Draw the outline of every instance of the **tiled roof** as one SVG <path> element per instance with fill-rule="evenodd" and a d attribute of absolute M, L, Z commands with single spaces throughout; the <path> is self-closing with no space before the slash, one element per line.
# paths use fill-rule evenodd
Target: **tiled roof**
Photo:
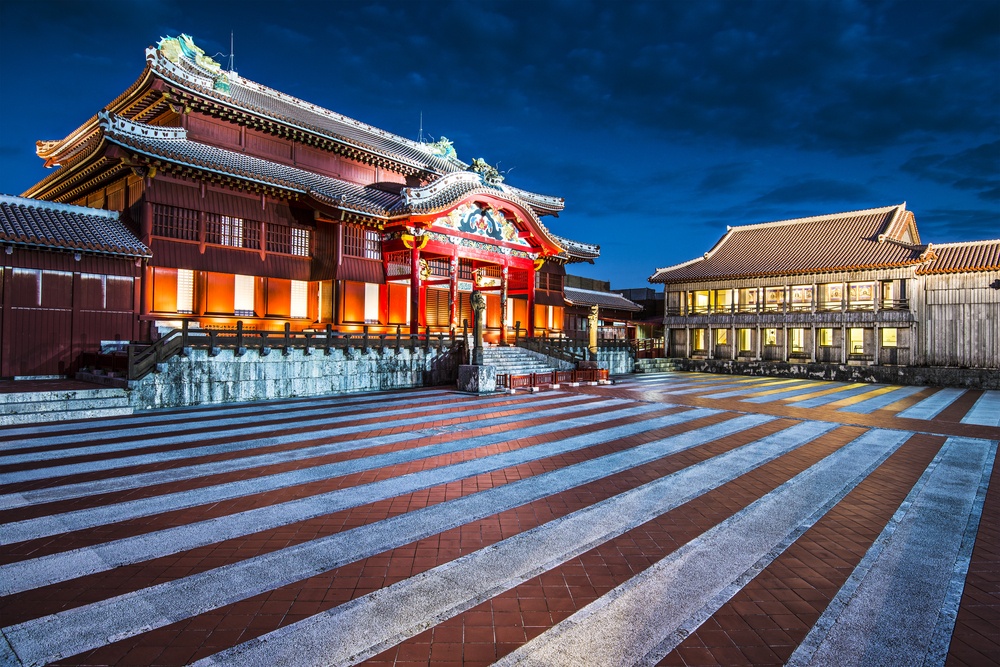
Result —
<path fill-rule="evenodd" d="M 888 207 L 730 228 L 718 243 L 702 257 L 673 266 L 657 269 L 649 281 L 655 283 L 672 283 L 696 280 L 810 273 L 837 270 L 906 266 L 920 263 L 925 247 L 899 239 L 919 239 L 911 214 L 901 204 Z"/>
<path fill-rule="evenodd" d="M 151 257 L 151 252 L 119 221 L 117 212 L 29 199 L 0 194 L 0 244 L 8 246 L 23 246 L 50 249 L 72 250 L 88 253 L 118 255 L 128 257 Z"/>
<path fill-rule="evenodd" d="M 214 75 L 183 58 L 176 64 L 167 59 L 159 49 L 150 46 L 146 53 L 147 63 L 152 71 L 180 87 L 223 104 L 309 131 L 325 137 L 357 147 L 402 163 L 439 173 L 446 173 L 464 170 L 469 166 L 459 160 L 435 155 L 430 145 L 416 142 L 344 116 L 228 72 L 230 91 L 225 93 L 215 89 Z"/>
<path fill-rule="evenodd" d="M 920 274 L 983 271 L 1000 271 L 1000 239 L 982 241 L 942 244 L 931 244 L 928 248 L 928 254 L 935 257 L 932 261 L 922 266 L 916 272 Z"/>
<path fill-rule="evenodd" d="M 566 300 L 573 305 L 584 306 L 596 305 L 600 307 L 635 312 L 643 308 L 618 293 L 605 292 L 569 287 L 564 287 L 564 295 Z"/>
<path fill-rule="evenodd" d="M 458 172 L 447 175 L 424 188 L 402 188 L 400 193 L 359 185 L 299 168 L 190 140 L 183 128 L 153 126 L 127 120 L 101 111 L 99 118 L 106 139 L 132 152 L 189 166 L 205 171 L 226 174 L 247 181 L 261 183 L 308 195 L 318 200 L 341 208 L 384 220 L 412 213 L 431 212 L 449 207 L 458 199 L 477 192 L 501 197 L 517 204 L 530 215 L 535 226 L 550 237 L 551 242 L 564 249 L 560 256 L 569 261 L 587 260 L 599 256 L 599 247 L 563 239 L 552 234 L 536 215 L 528 203 L 520 199 L 518 190 L 504 186 L 487 186 L 474 172 Z"/>
<path fill-rule="evenodd" d="M 334 203 L 346 209 L 378 217 L 386 217 L 388 210 L 398 203 L 400 195 L 370 187 L 365 187 L 298 168 L 189 140 L 183 128 L 166 128 L 128 121 L 102 112 L 100 116 L 106 139 L 143 155 L 170 160 L 206 171 L 227 174 L 247 181 L 263 183 L 296 192 L 313 194 L 320 200 Z"/>

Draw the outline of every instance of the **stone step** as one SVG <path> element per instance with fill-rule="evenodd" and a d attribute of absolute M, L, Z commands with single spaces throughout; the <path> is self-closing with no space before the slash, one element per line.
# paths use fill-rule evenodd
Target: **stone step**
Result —
<path fill-rule="evenodd" d="M 20 391 L 0 393 L 0 426 L 109 417 L 133 414 L 134 409 L 124 388 L 106 387 L 104 388 L 70 389 L 61 389 L 34 391 Z"/>
<path fill-rule="evenodd" d="M 106 388 L 82 389 L 73 389 L 49 391 L 0 393 L 0 412 L 3 405 L 29 402 L 52 402 L 87 399 L 102 399 L 126 398 L 125 389 L 114 387 Z"/>
<path fill-rule="evenodd" d="M 131 415 L 134 411 L 131 406 L 120 406 L 118 407 L 97 407 L 81 409 L 56 410 L 45 412 L 31 412 L 16 414 L 0 414 L 0 426 L 7 426 L 53 422 L 57 422 Z"/>

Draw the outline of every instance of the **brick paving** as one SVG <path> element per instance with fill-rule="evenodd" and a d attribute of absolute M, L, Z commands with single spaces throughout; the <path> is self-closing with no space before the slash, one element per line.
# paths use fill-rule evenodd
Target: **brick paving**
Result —
<path fill-rule="evenodd" d="M 992 392 L 899 388 L 679 373 L 621 376 L 613 386 L 568 388 L 531 395 L 472 397 L 444 388 L 146 412 L 124 417 L 0 430 L 0 665 L 201 665 L 343 664 L 406 665 L 567 664 L 619 664 L 724 665 L 822 664 L 833 646 L 843 664 L 904 664 L 917 654 L 925 664 L 1000 665 L 1000 505 L 995 458 L 1000 426 Z M 844 644 L 842 628 L 869 621 L 851 598 L 882 585 L 891 593 L 869 636 Z M 782 540 L 756 545 L 754 532 L 743 540 L 750 569 L 709 545 L 732 537 L 740 521 L 759 521 Z M 881 452 L 854 479 L 830 480 L 842 467 L 825 461 L 878 446 Z M 754 513 L 779 496 L 804 505 L 793 519 Z M 705 581 L 663 576 L 676 562 L 702 568 Z M 683 601 L 691 607 L 674 618 L 637 612 Z M 572 628 L 600 627 L 583 650 Z M 917 554 L 924 539 L 936 557 L 933 563 Z M 935 586 L 917 583 L 911 559 Z M 901 647 L 892 638 L 895 625 L 908 640 Z M 615 639 L 635 635 L 645 644 Z"/>

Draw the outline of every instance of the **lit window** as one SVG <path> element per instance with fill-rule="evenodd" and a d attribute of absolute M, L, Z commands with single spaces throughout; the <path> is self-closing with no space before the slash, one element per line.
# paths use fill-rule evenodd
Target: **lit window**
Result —
<path fill-rule="evenodd" d="M 851 328 L 849 331 L 849 348 L 851 354 L 864 354 L 864 329 L 858 328 Z"/>
<path fill-rule="evenodd" d="M 693 350 L 706 350 L 706 330 L 699 328 L 692 330 L 693 340 Z"/>
<path fill-rule="evenodd" d="M 771 346 L 777 345 L 777 341 L 776 330 L 775 328 L 764 329 L 764 345 Z"/>
<path fill-rule="evenodd" d="M 233 247 L 242 247 L 243 243 L 243 219 L 226 216 L 220 216 L 220 244 Z"/>
<path fill-rule="evenodd" d="M 833 346 L 833 328 L 822 328 L 818 330 L 818 341 L 820 346 Z"/>
<path fill-rule="evenodd" d="M 804 329 L 798 328 L 790 329 L 790 348 L 792 352 L 800 352 L 804 351 Z"/>
<path fill-rule="evenodd" d="M 364 319 L 366 323 L 379 323 L 379 284 L 365 283 L 364 312 Z"/>
<path fill-rule="evenodd" d="M 308 283 L 304 281 L 291 280 L 291 309 L 290 316 L 293 318 L 306 318 L 308 315 L 307 296 L 308 292 Z"/>
<path fill-rule="evenodd" d="M 254 292 L 255 280 L 253 276 L 235 275 L 235 285 L 234 314 L 238 316 L 255 316 L 255 303 Z"/>
<path fill-rule="evenodd" d="M 728 329 L 716 329 L 715 332 L 716 345 L 724 345 L 728 343 Z"/>
<path fill-rule="evenodd" d="M 300 228 L 293 227 L 291 230 L 291 254 L 298 256 L 309 256 L 309 245 L 310 235 L 309 230 Z"/>
<path fill-rule="evenodd" d="M 898 343 L 898 332 L 897 328 L 887 328 L 881 328 L 882 346 L 885 347 L 897 347 Z"/>
<path fill-rule="evenodd" d="M 739 336 L 739 351 L 748 351 L 752 350 L 752 330 L 744 328 L 745 329 L 739 329 L 738 338 Z"/>
<path fill-rule="evenodd" d="M 185 269 L 177 269 L 177 312 L 185 314 L 193 313 L 193 271 Z"/>

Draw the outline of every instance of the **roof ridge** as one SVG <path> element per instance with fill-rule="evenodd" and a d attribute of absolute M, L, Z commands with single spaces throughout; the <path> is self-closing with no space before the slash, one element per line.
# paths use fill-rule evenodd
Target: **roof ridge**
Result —
<path fill-rule="evenodd" d="M 48 210 L 89 215 L 117 220 L 120 217 L 118 211 L 112 211 L 83 206 L 53 202 L 28 198 L 12 195 L 0 194 L 0 204 L 4 203 L 12 205 L 16 205 Z"/>
<path fill-rule="evenodd" d="M 767 227 L 785 226 L 795 224 L 802 224 L 846 217 L 849 216 L 854 217 L 860 215 L 869 215 L 875 213 L 884 213 L 902 207 L 905 211 L 905 202 L 899 204 L 887 206 L 828 214 L 798 218 L 736 226 L 730 226 L 727 231 L 734 231 Z"/>
<path fill-rule="evenodd" d="M 188 84 L 208 90 L 237 108 L 246 109 L 247 105 L 233 97 L 232 87 L 238 85 L 249 91 L 261 93 L 304 110 L 350 126 L 356 129 L 403 145 L 420 151 L 429 159 L 439 160 L 450 165 L 454 168 L 467 169 L 469 165 L 459 159 L 435 154 L 428 144 L 414 141 L 400 135 L 366 123 L 244 77 L 234 71 L 223 71 L 217 75 L 207 70 L 184 55 L 176 56 L 185 66 L 174 62 L 157 46 L 151 46 L 146 49 L 147 64 L 156 68 L 160 74 L 167 74 L 173 79 L 180 78 Z M 224 78 L 229 88 L 224 93 L 214 85 L 218 77 Z M 441 170 L 429 163 L 422 166 L 426 169 Z M 362 146 L 367 150 L 378 150 L 371 146 Z"/>
<path fill-rule="evenodd" d="M 948 247 L 964 246 L 986 244 L 991 244 L 1000 243 L 1000 238 L 995 239 L 988 239 L 972 241 L 941 243 L 934 243 L 933 245 L 934 249 L 939 249 L 943 247 L 947 248 Z"/>
<path fill-rule="evenodd" d="M 598 294 L 613 294 L 625 298 L 621 292 L 616 292 L 612 290 L 607 291 L 599 290 L 594 290 L 580 287 L 564 286 L 564 289 L 570 289 L 574 290 Z"/>

